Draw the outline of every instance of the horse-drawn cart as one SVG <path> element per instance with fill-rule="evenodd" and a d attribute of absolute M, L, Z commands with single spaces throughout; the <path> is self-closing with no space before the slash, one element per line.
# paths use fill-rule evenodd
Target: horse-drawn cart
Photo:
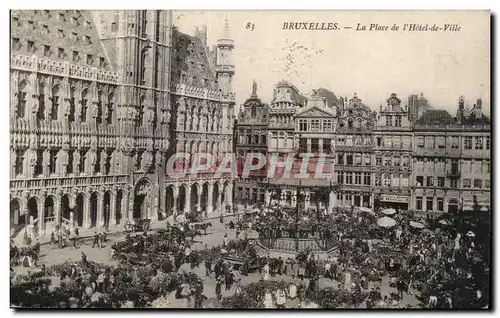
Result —
<path fill-rule="evenodd" d="M 260 260 L 259 258 L 251 258 L 249 257 L 245 258 L 237 256 L 233 256 L 229 255 L 224 258 L 226 260 L 233 266 L 234 270 L 236 270 L 240 272 L 240 274 L 244 275 L 248 275 L 248 273 L 257 272 L 255 271 L 260 271 L 263 265 Z"/>
<path fill-rule="evenodd" d="M 151 219 L 140 219 L 133 223 L 129 221 L 125 226 L 126 233 L 127 232 L 135 232 L 142 231 L 146 232 L 150 230 L 151 226 Z"/>

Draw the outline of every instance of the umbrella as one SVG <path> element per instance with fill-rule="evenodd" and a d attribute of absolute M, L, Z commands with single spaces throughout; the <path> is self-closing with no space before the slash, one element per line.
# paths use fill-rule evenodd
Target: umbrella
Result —
<path fill-rule="evenodd" d="M 252 211 L 252 213 L 257 213 L 261 211 L 257 208 L 254 208 Z"/>
<path fill-rule="evenodd" d="M 373 210 L 369 208 L 365 207 L 361 207 L 360 206 L 359 211 L 367 213 L 373 213 Z"/>
<path fill-rule="evenodd" d="M 395 209 L 389 208 L 390 209 L 386 209 L 382 211 L 383 214 L 388 215 L 392 215 L 396 213 L 396 210 Z"/>
<path fill-rule="evenodd" d="M 465 206 L 463 206 L 463 211 L 473 211 L 473 207 L 469 205 Z"/>
<path fill-rule="evenodd" d="M 468 231 L 466 235 L 469 237 L 475 237 L 475 235 L 472 231 Z"/>
<path fill-rule="evenodd" d="M 377 220 L 377 224 L 382 227 L 391 227 L 396 225 L 396 221 L 393 219 L 389 217 L 383 217 Z"/>
<path fill-rule="evenodd" d="M 442 219 L 444 220 L 441 220 L 437 223 L 439 223 L 443 225 L 449 225 L 450 223 L 446 220 Z"/>
<path fill-rule="evenodd" d="M 417 222 L 415 222 L 411 221 L 410 223 L 410 227 L 411 226 L 415 228 L 421 229 L 425 227 L 425 225 L 421 223 Z"/>
<path fill-rule="evenodd" d="M 227 253 L 227 250 L 225 249 L 221 249 L 220 252 L 223 253 Z"/>
<path fill-rule="evenodd" d="M 186 222 L 186 218 L 184 214 L 180 215 L 178 215 L 176 219 L 178 223 L 179 222 L 181 223 Z"/>
<path fill-rule="evenodd" d="M 488 207 L 484 206 L 482 207 L 481 207 L 480 211 L 486 212 L 487 210 L 488 212 Z"/>

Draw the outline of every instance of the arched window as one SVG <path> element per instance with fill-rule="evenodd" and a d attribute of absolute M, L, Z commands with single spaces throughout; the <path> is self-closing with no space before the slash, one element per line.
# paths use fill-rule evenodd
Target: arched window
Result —
<path fill-rule="evenodd" d="M 80 116 L 81 122 L 86 122 L 87 120 L 88 101 L 87 94 L 88 96 L 88 91 L 89 90 L 85 89 L 82 91 L 81 98 L 81 109 Z"/>
<path fill-rule="evenodd" d="M 26 101 L 27 92 L 26 91 L 27 85 L 26 81 L 22 81 L 19 85 L 18 87 L 17 98 L 17 102 L 16 109 L 17 117 L 22 118 L 26 117 L 25 116 L 26 106 L 27 99 Z"/>
<path fill-rule="evenodd" d="M 254 118 L 256 117 L 256 105 L 252 105 L 251 108 L 251 117 Z"/>
<path fill-rule="evenodd" d="M 60 90 L 58 85 L 57 85 L 53 87 L 52 92 L 52 103 L 51 116 L 50 116 L 52 120 L 56 120 L 59 118 L 58 117 L 60 98 L 59 93 L 60 95 Z"/>

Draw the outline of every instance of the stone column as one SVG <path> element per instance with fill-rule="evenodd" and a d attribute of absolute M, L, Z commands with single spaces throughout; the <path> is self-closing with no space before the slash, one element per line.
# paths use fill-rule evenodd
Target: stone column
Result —
<path fill-rule="evenodd" d="M 307 152 L 310 153 L 311 151 L 311 138 L 307 138 Z"/>
<path fill-rule="evenodd" d="M 172 213 L 174 217 L 177 215 L 178 211 L 178 195 L 177 191 L 174 191 L 173 202 L 173 213 Z"/>
<path fill-rule="evenodd" d="M 217 207 L 220 209 L 222 209 L 222 191 L 219 190 L 219 191 L 217 199 Z"/>
<path fill-rule="evenodd" d="M 128 211 L 129 195 L 129 191 L 126 189 L 124 189 L 122 193 L 121 208 L 121 219 L 120 221 L 122 222 L 126 220 L 130 220 L 129 217 Z"/>
<path fill-rule="evenodd" d="M 90 191 L 87 191 L 85 195 L 84 207 L 83 216 L 83 228 L 90 228 L 91 224 L 90 217 L 90 198 L 91 194 Z"/>
<path fill-rule="evenodd" d="M 437 198 L 434 194 L 433 199 L 433 209 L 431 210 L 435 211 L 438 211 L 437 202 Z"/>
<path fill-rule="evenodd" d="M 374 209 L 374 196 L 372 193 L 370 196 L 370 208 L 373 209 Z"/>
<path fill-rule="evenodd" d="M 297 203 L 297 198 L 296 193 L 294 190 L 291 195 L 291 203 L 293 207 L 295 207 Z"/>
<path fill-rule="evenodd" d="M 363 207 L 364 196 L 362 192 L 360 195 L 360 207 Z"/>
<path fill-rule="evenodd" d="M 448 199 L 447 201 L 446 195 L 443 199 L 443 211 L 444 213 L 448 213 L 448 203 L 447 205 Z"/>
<path fill-rule="evenodd" d="M 207 215 L 213 213 L 213 183 L 211 182 L 209 182 L 208 189 L 208 196 L 207 200 L 206 211 Z"/>
<path fill-rule="evenodd" d="M 40 212 L 39 216 L 38 221 L 40 232 L 41 233 L 43 232 L 44 235 L 47 235 L 46 231 L 45 216 L 45 204 L 46 194 L 42 194 L 40 197 L 40 209 L 39 207 Z M 25 213 L 29 213 L 28 209 L 27 209 L 27 205 L 23 205 L 26 207 L 25 209 Z"/>
<path fill-rule="evenodd" d="M 189 185 L 186 190 L 185 202 L 184 209 L 184 213 L 187 212 L 189 212 L 191 208 L 191 186 Z"/>
<path fill-rule="evenodd" d="M 353 192 L 351 195 L 351 201 L 350 206 L 354 206 L 355 200 L 355 195 Z"/>
<path fill-rule="evenodd" d="M 109 216 L 109 226 L 112 226 L 116 225 L 116 191 L 112 191 L 110 197 Z"/>
<path fill-rule="evenodd" d="M 104 192 L 100 191 L 99 192 L 97 207 L 97 214 L 96 227 L 102 227 L 104 224 Z"/>
<path fill-rule="evenodd" d="M 196 202 L 198 202 L 196 210 L 197 212 L 201 212 L 201 204 L 202 194 L 202 190 L 200 191 L 198 191 L 198 195 L 197 199 L 198 201 Z"/>

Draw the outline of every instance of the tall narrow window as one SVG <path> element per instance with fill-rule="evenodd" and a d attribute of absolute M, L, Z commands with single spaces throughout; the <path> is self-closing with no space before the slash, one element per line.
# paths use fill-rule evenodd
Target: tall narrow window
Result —
<path fill-rule="evenodd" d="M 45 118 L 45 86 L 44 84 L 40 84 L 39 89 L 39 94 L 38 98 L 39 108 L 37 114 L 37 119 L 40 120 L 44 120 Z"/>
<path fill-rule="evenodd" d="M 146 64 L 146 52 L 143 52 L 141 55 L 141 68 L 140 79 L 140 83 L 141 85 L 145 85 L 146 81 L 145 82 Z"/>
<path fill-rule="evenodd" d="M 49 173 L 52 174 L 56 173 L 56 168 L 57 156 L 58 150 L 50 150 L 49 170 Z"/>
<path fill-rule="evenodd" d="M 66 166 L 66 174 L 68 175 L 73 173 L 73 168 L 74 154 L 74 150 L 70 150 L 69 152 L 68 150 L 68 164 Z"/>
<path fill-rule="evenodd" d="M 141 13 L 142 17 L 141 18 L 142 22 L 141 29 L 142 34 L 141 36 L 142 38 L 146 38 L 147 36 L 147 11 L 145 10 L 144 9 Z"/>
<path fill-rule="evenodd" d="M 110 93 L 108 97 L 107 112 L 107 116 L 106 120 L 107 124 L 111 125 L 112 124 L 113 112 L 114 98 L 114 94 Z"/>
<path fill-rule="evenodd" d="M 23 174 L 24 161 L 25 157 L 25 150 L 16 150 L 15 167 L 15 176 L 19 176 Z"/>
<path fill-rule="evenodd" d="M 57 120 L 58 118 L 59 104 L 60 100 L 59 91 L 59 86 L 55 85 L 52 91 L 52 100 L 51 119 L 53 120 Z"/>
<path fill-rule="evenodd" d="M 101 124 L 102 122 L 102 93 L 100 90 L 98 93 L 97 114 L 96 121 L 97 124 Z"/>
<path fill-rule="evenodd" d="M 395 115 L 395 126 L 397 127 L 401 127 L 401 121 L 402 117 L 401 115 L 397 115 L 396 117 Z"/>
<path fill-rule="evenodd" d="M 35 176 L 38 176 L 43 174 L 43 150 L 37 150 L 36 164 L 35 169 L 35 173 L 34 171 Z"/>
<path fill-rule="evenodd" d="M 88 92 L 86 89 L 82 92 L 81 99 L 81 109 L 80 116 L 81 122 L 86 122 L 87 120 L 87 114 L 88 104 L 87 106 L 88 101 L 87 96 Z"/>
<path fill-rule="evenodd" d="M 160 15 L 161 11 L 160 10 L 156 10 L 156 14 L 155 29 L 155 34 L 156 42 L 159 42 L 160 40 Z"/>
<path fill-rule="evenodd" d="M 21 118 L 25 118 L 26 104 L 26 98 L 27 94 L 26 89 L 27 83 L 24 81 L 19 84 L 17 95 L 17 108 L 16 106 L 17 117 Z"/>
<path fill-rule="evenodd" d="M 73 86 L 70 90 L 70 101 L 69 99 L 70 108 L 68 116 L 68 121 L 70 122 L 74 122 L 75 120 L 75 89 Z"/>
<path fill-rule="evenodd" d="M 101 164 L 100 166 L 101 160 L 101 151 L 97 150 L 99 151 L 96 151 L 96 164 L 94 166 L 94 173 L 100 173 L 101 171 Z"/>

